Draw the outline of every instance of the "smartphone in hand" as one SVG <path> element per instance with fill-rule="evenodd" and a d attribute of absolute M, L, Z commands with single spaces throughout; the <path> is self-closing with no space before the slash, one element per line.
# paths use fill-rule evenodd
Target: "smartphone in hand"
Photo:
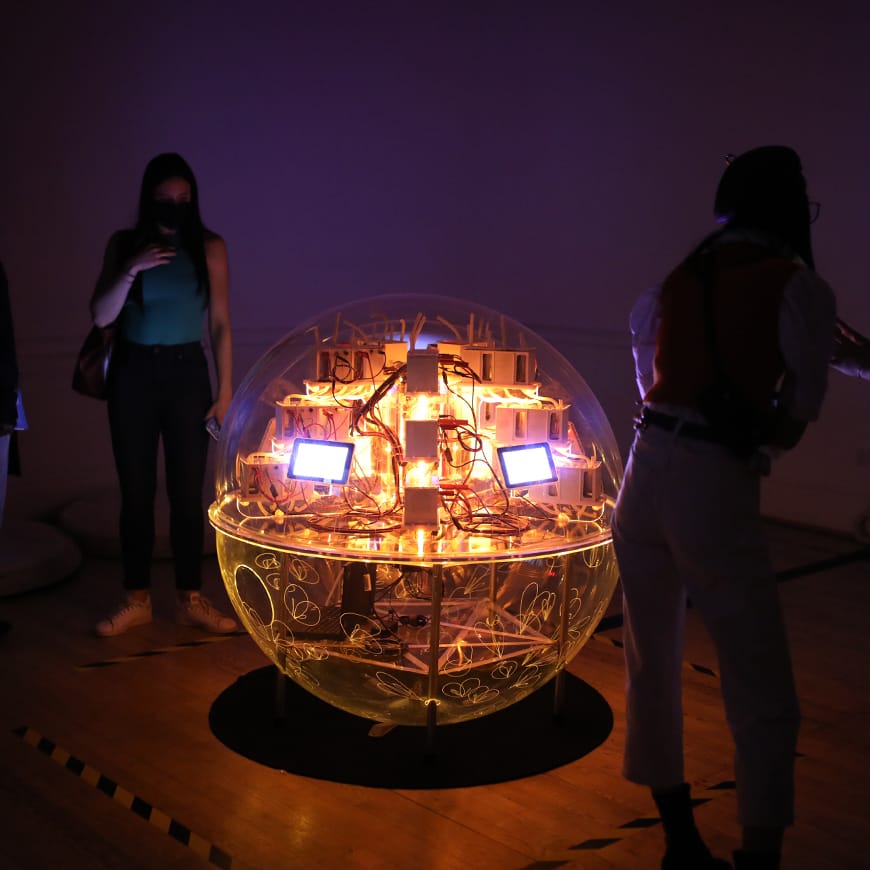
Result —
<path fill-rule="evenodd" d="M 210 436 L 215 440 L 219 439 L 221 429 L 221 425 L 215 417 L 209 417 L 205 423 L 205 427 Z"/>

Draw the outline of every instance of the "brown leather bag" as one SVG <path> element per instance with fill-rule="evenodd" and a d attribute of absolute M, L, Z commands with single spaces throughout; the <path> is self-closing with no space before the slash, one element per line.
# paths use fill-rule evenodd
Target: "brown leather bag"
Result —
<path fill-rule="evenodd" d="M 116 329 L 114 325 L 99 327 L 94 325 L 86 336 L 77 358 L 72 380 L 72 388 L 81 395 L 103 400 L 107 399 L 107 383 L 109 367 Z"/>

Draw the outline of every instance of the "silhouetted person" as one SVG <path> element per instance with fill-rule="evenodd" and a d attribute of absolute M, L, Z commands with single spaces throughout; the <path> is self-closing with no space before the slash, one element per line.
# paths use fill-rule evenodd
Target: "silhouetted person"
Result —
<path fill-rule="evenodd" d="M 729 864 L 711 855 L 694 825 L 689 786 L 684 780 L 681 675 L 687 596 L 708 629 L 717 651 L 726 717 L 734 739 L 738 810 L 744 841 L 733 857 L 737 868 L 778 868 L 784 827 L 793 824 L 793 766 L 800 717 L 787 639 L 760 513 L 760 482 L 777 452 L 796 446 L 808 422 L 817 418 L 825 392 L 835 318 L 834 293 L 814 272 L 809 227 L 817 206 L 808 201 L 800 160 L 793 150 L 773 145 L 750 151 L 730 161 L 716 191 L 715 214 L 724 225 L 702 241 L 659 287 L 644 293 L 630 315 L 636 366 L 643 407 L 616 507 L 613 530 L 624 595 L 627 720 L 624 774 L 630 780 L 650 787 L 662 818 L 667 843 L 662 868 L 720 868 Z"/>

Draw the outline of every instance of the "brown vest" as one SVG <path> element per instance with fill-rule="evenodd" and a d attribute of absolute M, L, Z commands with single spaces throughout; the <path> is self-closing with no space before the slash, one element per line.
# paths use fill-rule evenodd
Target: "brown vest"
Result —
<path fill-rule="evenodd" d="M 756 244 L 745 242 L 722 244 L 713 254 L 714 275 L 713 306 L 720 365 L 731 382 L 761 412 L 769 411 L 785 367 L 779 347 L 779 312 L 785 285 L 799 265 Z M 713 379 L 712 360 L 704 307 L 704 289 L 701 279 L 682 262 L 667 278 L 661 290 L 661 313 L 655 360 L 655 382 L 645 397 L 645 401 L 666 403 L 698 409 L 698 399 Z"/>

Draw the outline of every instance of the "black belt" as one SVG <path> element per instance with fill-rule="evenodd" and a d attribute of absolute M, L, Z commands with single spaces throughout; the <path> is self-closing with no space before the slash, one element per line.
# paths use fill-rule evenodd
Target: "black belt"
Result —
<path fill-rule="evenodd" d="M 116 350 L 130 359 L 136 358 L 167 359 L 183 360 L 196 359 L 204 354 L 202 342 L 194 342 L 166 345 L 146 345 L 123 339 L 118 342 Z"/>
<path fill-rule="evenodd" d="M 707 425 L 686 421 L 680 417 L 659 412 L 645 406 L 635 421 L 635 429 L 643 430 L 650 426 L 673 432 L 678 430 L 678 434 L 687 438 L 720 444 L 724 443 L 722 439 L 713 428 Z"/>

